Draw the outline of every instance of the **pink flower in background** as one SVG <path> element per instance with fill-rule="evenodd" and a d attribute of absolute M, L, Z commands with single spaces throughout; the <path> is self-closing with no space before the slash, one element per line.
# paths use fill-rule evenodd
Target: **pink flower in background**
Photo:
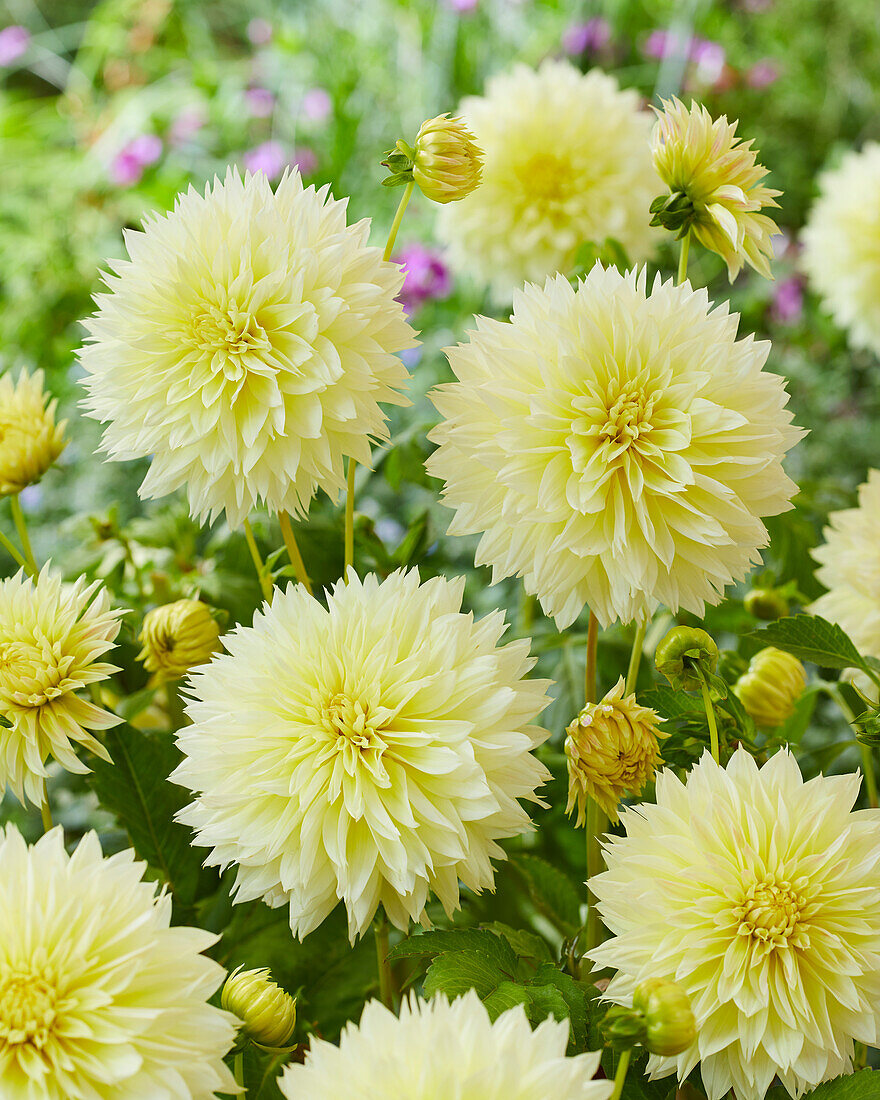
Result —
<path fill-rule="evenodd" d="M 718 83 L 724 72 L 726 61 L 726 52 L 720 44 L 712 41 L 696 38 L 691 44 L 689 55 L 691 62 L 696 66 L 694 76 L 697 82 L 711 87 Z"/>
<path fill-rule="evenodd" d="M 18 25 L 11 25 L 0 30 L 0 66 L 8 66 L 24 54 L 30 42 L 31 35 L 25 27 Z"/>
<path fill-rule="evenodd" d="M 254 18 L 248 23 L 247 30 L 247 36 L 251 43 L 255 45 L 265 45 L 272 41 L 273 33 L 273 29 L 271 24 L 266 19 L 260 18 Z"/>
<path fill-rule="evenodd" d="M 452 288 L 452 280 L 448 269 L 439 252 L 418 242 L 405 247 L 396 259 L 402 266 L 406 277 L 399 299 L 409 315 L 430 299 L 442 299 L 448 297 Z"/>
<path fill-rule="evenodd" d="M 198 106 L 186 107 L 175 117 L 169 129 L 168 138 L 170 144 L 175 147 L 187 144 L 203 127 L 207 120 L 204 109 Z"/>
<path fill-rule="evenodd" d="M 773 84 L 779 78 L 780 72 L 778 65 L 771 59 L 762 59 L 754 64 L 747 72 L 746 81 L 749 86 L 756 89 L 761 89 Z"/>
<path fill-rule="evenodd" d="M 611 38 L 611 28 L 608 22 L 604 18 L 597 16 L 584 23 L 570 25 L 564 34 L 562 39 L 563 49 L 570 55 L 578 56 L 587 53 L 599 52 L 607 46 Z"/>
<path fill-rule="evenodd" d="M 290 162 L 289 157 L 281 143 L 274 140 L 269 140 L 246 152 L 243 157 L 244 166 L 252 173 L 263 172 L 270 181 L 280 176 L 283 170 Z"/>
<path fill-rule="evenodd" d="M 797 323 L 802 317 L 804 297 L 803 290 L 803 283 L 800 277 L 794 276 L 780 282 L 775 286 L 771 311 L 771 315 L 776 324 L 789 325 Z"/>
<path fill-rule="evenodd" d="M 117 186 L 130 186 L 139 182 L 146 168 L 158 161 L 162 154 L 163 144 L 158 136 L 150 134 L 142 134 L 129 141 L 117 154 L 110 165 L 110 177 Z"/>
<path fill-rule="evenodd" d="M 275 97 L 268 89 L 260 87 L 252 87 L 245 91 L 244 96 L 248 109 L 252 117 L 268 117 L 273 113 L 275 106 Z"/>
<path fill-rule="evenodd" d="M 301 174 L 305 176 L 310 175 L 315 172 L 318 166 L 318 159 L 316 153 L 310 148 L 306 146 L 296 147 L 291 163 L 298 168 Z"/>
<path fill-rule="evenodd" d="M 474 11 L 478 5 L 478 0 L 446 0 L 447 6 L 458 13 L 463 14 Z"/>
<path fill-rule="evenodd" d="M 326 119 L 332 111 L 332 99 L 326 90 L 320 87 L 314 87 L 304 93 L 301 106 L 303 116 L 309 120 L 318 122 Z"/>
<path fill-rule="evenodd" d="M 655 29 L 649 35 L 642 47 L 642 51 L 645 57 L 659 60 L 669 56 L 685 56 L 688 46 L 688 39 L 677 32 Z"/>

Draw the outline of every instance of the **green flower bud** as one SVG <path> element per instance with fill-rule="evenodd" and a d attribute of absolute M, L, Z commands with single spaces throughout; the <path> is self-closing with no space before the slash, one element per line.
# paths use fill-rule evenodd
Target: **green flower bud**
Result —
<path fill-rule="evenodd" d="M 244 971 L 239 967 L 227 978 L 221 993 L 221 1006 L 239 1018 L 243 1023 L 242 1031 L 246 1037 L 258 1045 L 275 1049 L 287 1047 L 293 1035 L 296 1021 L 296 1000 L 271 981 L 269 969 Z"/>
<path fill-rule="evenodd" d="M 718 662 L 718 647 L 707 632 L 699 628 L 677 626 L 668 632 L 655 651 L 655 666 L 666 678 L 672 687 L 688 691 L 699 690 L 705 678 L 714 673 Z"/>
<path fill-rule="evenodd" d="M 687 1049 L 696 1039 L 696 1024 L 687 993 L 682 987 L 673 982 L 657 978 L 642 982 L 636 989 L 633 999 L 633 1008 L 643 1014 L 646 1034 L 642 1044 L 651 1053 L 663 1056 L 674 1056 Z"/>
<path fill-rule="evenodd" d="M 442 115 L 423 123 L 416 140 L 413 164 L 413 178 L 427 198 L 442 204 L 463 199 L 478 187 L 482 179 L 483 153 L 463 119 Z"/>
<path fill-rule="evenodd" d="M 643 1044 L 646 1038 L 646 1023 L 643 1013 L 637 1009 L 619 1005 L 612 1005 L 598 1025 L 606 1042 L 616 1051 L 630 1050 L 637 1045 Z"/>
<path fill-rule="evenodd" d="M 767 588 L 755 588 L 748 593 L 744 600 L 745 610 L 757 618 L 764 620 L 774 620 L 787 616 L 789 612 L 789 602 L 778 590 Z"/>
<path fill-rule="evenodd" d="M 219 648 L 219 627 L 206 605 L 198 600 L 182 599 L 153 609 L 145 616 L 140 638 L 143 648 L 138 656 L 148 671 L 155 673 L 159 681 L 178 679 L 195 666 L 208 662 Z"/>
<path fill-rule="evenodd" d="M 734 691 L 746 710 L 758 725 L 767 728 L 774 728 L 783 724 L 792 714 L 806 684 L 806 673 L 803 665 L 796 657 L 773 647 L 767 647 L 753 657 L 746 673 L 739 678 L 734 686 Z"/>

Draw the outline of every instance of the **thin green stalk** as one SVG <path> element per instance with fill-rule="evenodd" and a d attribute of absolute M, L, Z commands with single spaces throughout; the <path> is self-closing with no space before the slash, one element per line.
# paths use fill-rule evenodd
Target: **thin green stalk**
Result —
<path fill-rule="evenodd" d="M 32 572 L 27 562 L 21 553 L 4 533 L 0 530 L 0 544 L 2 544 L 20 567 L 24 568 L 28 573 Z"/>
<path fill-rule="evenodd" d="M 594 799 L 589 799 L 587 806 L 586 825 L 586 846 L 587 880 L 604 871 L 604 861 L 601 846 L 601 836 L 605 828 L 607 820 L 601 808 Z M 586 932 L 586 951 L 590 951 L 599 945 L 602 939 L 602 927 L 594 895 L 588 889 L 588 908 Z"/>
<path fill-rule="evenodd" d="M 284 542 L 298 582 L 304 585 L 309 595 L 314 595 L 311 583 L 291 525 L 289 515 L 282 511 L 279 515 L 279 521 Z"/>
<path fill-rule="evenodd" d="M 537 602 L 536 598 L 523 590 L 521 595 L 519 615 L 520 623 L 520 633 L 524 635 L 528 635 L 533 627 Z"/>
<path fill-rule="evenodd" d="M 870 808 L 878 808 L 878 789 L 872 751 L 869 745 L 859 742 L 862 758 L 865 783 Z M 855 715 L 836 686 L 830 686 L 827 693 L 833 698 L 843 713 L 851 727 L 856 731 Z"/>
<path fill-rule="evenodd" d="M 271 579 L 268 574 L 264 563 L 259 551 L 249 520 L 245 518 L 244 525 L 245 536 L 258 577 L 264 599 L 270 604 L 272 603 L 273 588 Z"/>
<path fill-rule="evenodd" d="M 244 1072 L 244 1052 L 241 1050 L 234 1055 L 233 1072 L 236 1083 L 244 1088 L 244 1092 L 239 1095 L 243 1097 L 248 1093 L 245 1087 Z"/>
<path fill-rule="evenodd" d="M 392 223 L 383 256 L 384 261 L 389 260 L 395 243 L 398 231 L 415 185 L 415 181 L 410 181 L 405 187 Z"/>
<path fill-rule="evenodd" d="M 635 691 L 645 636 L 647 629 L 647 620 L 637 626 L 630 657 L 625 686 L 624 694 L 628 696 Z"/>
<path fill-rule="evenodd" d="M 11 496 L 11 507 L 13 517 L 23 551 L 26 565 L 32 576 L 36 577 L 39 572 L 29 538 L 24 514 L 22 510 L 18 494 Z"/>
<path fill-rule="evenodd" d="M 690 231 L 681 239 L 681 247 L 676 285 L 681 285 L 687 277 L 687 271 L 689 254 L 690 238 Z"/>
<path fill-rule="evenodd" d="M 376 920 L 374 927 L 380 988 L 380 999 L 387 1008 L 393 1010 L 393 977 L 388 959 L 388 922 L 383 912 Z"/>
<path fill-rule="evenodd" d="M 180 730 L 188 721 L 184 709 L 183 702 L 179 693 L 179 680 L 166 681 L 165 687 L 166 705 L 172 730 Z"/>
<path fill-rule="evenodd" d="M 52 829 L 54 824 L 48 799 L 48 794 L 45 779 L 43 782 L 43 795 L 41 805 L 41 814 L 44 833 L 48 832 Z"/>
<path fill-rule="evenodd" d="M 585 703 L 592 703 L 596 701 L 597 695 L 597 656 L 598 634 L 598 620 L 591 610 L 589 618 L 585 674 Z"/>
<path fill-rule="evenodd" d="M 354 564 L 354 510 L 356 461 L 349 456 L 347 475 L 347 487 L 345 513 L 344 570 L 344 581 L 348 584 L 348 571 Z"/>
<path fill-rule="evenodd" d="M 614 1084 L 614 1088 L 611 1096 L 611 1100 L 620 1100 L 626 1077 L 631 1057 L 631 1050 L 625 1050 L 621 1052 L 615 1077 Z"/>
<path fill-rule="evenodd" d="M 701 691 L 710 731 L 711 747 L 712 756 L 716 763 L 720 763 L 720 754 L 718 733 L 714 709 L 710 697 L 708 685 L 705 679 L 701 679 Z"/>

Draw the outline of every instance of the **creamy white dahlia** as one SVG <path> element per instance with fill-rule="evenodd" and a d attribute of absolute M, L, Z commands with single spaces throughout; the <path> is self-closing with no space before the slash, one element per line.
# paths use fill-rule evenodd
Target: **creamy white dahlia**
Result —
<path fill-rule="evenodd" d="M 859 151 L 849 151 L 837 167 L 819 176 L 819 194 L 800 237 L 803 245 L 802 265 L 812 287 L 840 327 L 847 331 L 853 346 L 869 349 L 880 357 L 880 210 L 876 198 L 880 184 L 880 143 L 870 141 Z"/>
<path fill-rule="evenodd" d="M 522 1005 L 509 1009 L 493 1022 L 473 989 L 450 1003 L 442 994 L 427 1002 L 412 996 L 402 1003 L 399 1019 L 377 1000 L 366 1004 L 359 1024 L 349 1024 L 342 1033 L 338 1047 L 313 1036 L 304 1064 L 290 1064 L 278 1084 L 288 1100 L 377 1100 L 530 1100 L 608 1100 L 614 1084 L 606 1079 L 593 1080 L 601 1054 L 590 1052 L 567 1058 L 568 1022 L 548 1019 L 532 1031 Z"/>
<path fill-rule="evenodd" d="M 235 1039 L 235 1017 L 206 1003 L 224 978 L 223 968 L 201 954 L 217 937 L 198 928 L 171 926 L 171 897 L 163 892 L 157 896 L 155 883 L 142 881 L 146 868 L 129 849 L 104 859 L 96 833 L 86 834 L 70 857 L 65 850 L 63 831 L 57 827 L 30 848 L 11 824 L 0 832 L 0 1092 L 5 1100 L 204 1100 L 238 1090 L 222 1059 Z"/>
<path fill-rule="evenodd" d="M 804 781 L 794 757 L 783 749 L 760 768 L 742 747 L 724 770 L 706 753 L 684 785 L 670 769 L 656 778 L 656 803 L 626 809 L 620 814 L 626 836 L 609 838 L 606 848 L 607 871 L 589 880 L 611 938 L 590 954 L 598 964 L 618 970 L 606 992 L 611 1001 L 628 1004 L 638 983 L 649 977 L 671 979 L 687 991 L 698 1027 L 696 1041 L 678 1057 L 651 1056 L 647 1067 L 654 1078 L 676 1073 L 682 1081 L 699 1061 L 709 1100 L 720 1100 L 732 1087 L 738 1100 L 761 1100 L 776 1075 L 793 1097 L 851 1069 L 854 1041 L 876 1045 L 880 1036 L 880 810 L 852 810 L 861 788 L 858 773 Z"/>
<path fill-rule="evenodd" d="M 712 309 L 706 292 L 656 278 L 649 289 L 644 270 L 625 274 L 598 264 L 574 289 L 562 275 L 516 293 L 510 323 L 479 317 L 468 342 L 446 351 L 458 381 L 438 387 L 431 397 L 444 420 L 429 436 L 438 446 L 426 469 L 445 483 L 444 501 L 456 512 L 448 530 L 453 534 L 482 533 L 475 561 L 493 567 L 493 580 L 516 574 L 562 629 L 588 604 L 602 624 L 646 619 L 660 604 L 702 615 L 705 603 L 718 603 L 726 585 L 743 578 L 768 540 L 762 518 L 787 510 L 796 487 L 782 469 L 782 457 L 803 433 L 792 425 L 783 379 L 763 370 L 770 344 L 736 336 L 739 317 L 723 304 Z"/>
<path fill-rule="evenodd" d="M 326 189 L 303 188 L 298 171 L 285 175 L 274 194 L 264 174 L 239 176 L 232 168 L 201 195 L 192 190 L 178 196 L 173 212 L 144 219 L 144 232 L 126 232 L 129 260 L 116 261 L 105 279 L 110 292 L 95 296 L 98 312 L 84 323 L 90 336 L 80 353 L 88 396 L 83 403 L 90 415 L 106 424 L 101 448 L 114 459 L 153 458 L 139 495 L 152 499 L 185 487 L 193 516 L 214 518 L 224 512 L 235 527 L 260 500 L 271 510 L 304 514 L 319 487 L 335 499 L 344 482 L 344 458 L 370 463 L 370 440 L 388 437 L 380 402 L 401 404 L 406 371 L 396 353 L 413 345 L 413 333 L 396 298 L 404 278 L 397 265 L 382 261 L 380 249 L 367 246 L 368 221 L 346 226 L 346 201 L 335 201 Z"/>
<path fill-rule="evenodd" d="M 430 890 L 450 913 L 459 905 L 459 880 L 477 892 L 494 884 L 492 858 L 505 858 L 497 841 L 532 828 L 519 800 L 538 801 L 534 791 L 549 775 L 531 752 L 548 734 L 530 723 L 546 705 L 548 681 L 523 679 L 534 663 L 527 639 L 498 646 L 506 625 L 497 611 L 478 621 L 460 611 L 464 579 L 433 578 L 420 585 L 417 571 L 397 572 L 381 582 L 373 574 L 360 581 L 353 571 L 331 591 L 327 608 L 293 585 L 255 616 L 253 627 L 240 627 L 221 639 L 228 652 L 190 675 L 190 725 L 177 734 L 185 758 L 171 778 L 197 795 L 179 818 L 196 830 L 195 844 L 212 848 L 207 864 L 238 868 L 234 889 L 238 902 L 262 897 L 270 906 L 288 906 L 291 930 L 301 938 L 320 924 L 340 900 L 346 905 L 351 938 L 364 932 L 380 905 L 398 928 L 421 919 Z"/>
<path fill-rule="evenodd" d="M 465 98 L 458 108 L 485 154 L 481 185 L 462 201 L 448 204 L 438 214 L 438 234 L 449 246 L 450 260 L 456 268 L 492 285 L 496 293 L 509 301 L 512 290 L 526 280 L 541 280 L 551 273 L 570 270 L 580 244 L 614 238 L 622 244 L 633 262 L 650 257 L 661 235 L 650 227 L 650 205 L 663 186 L 653 167 L 650 140 L 653 116 L 641 109 L 637 91 L 621 90 L 613 77 L 597 69 L 584 74 L 565 61 L 547 60 L 536 71 L 522 63 L 488 81 L 484 95 Z"/>

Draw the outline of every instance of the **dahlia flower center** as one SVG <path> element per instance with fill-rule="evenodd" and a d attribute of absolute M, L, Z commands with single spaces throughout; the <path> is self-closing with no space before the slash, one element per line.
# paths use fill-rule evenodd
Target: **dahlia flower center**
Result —
<path fill-rule="evenodd" d="M 800 946 L 803 910 L 806 906 L 806 899 L 795 891 L 788 882 L 769 876 L 762 881 L 751 884 L 745 891 L 739 906 L 735 910 L 735 916 L 739 921 L 739 934 L 747 936 L 770 947 Z"/>
<path fill-rule="evenodd" d="M 358 768 L 364 767 L 384 782 L 387 777 L 381 759 L 387 746 L 380 733 L 387 712 L 381 710 L 377 713 L 366 703 L 342 693 L 336 693 L 329 698 L 321 712 L 321 725 L 330 736 L 346 771 L 353 775 Z"/>
<path fill-rule="evenodd" d="M 607 410 L 607 420 L 598 430 L 598 438 L 609 443 L 626 447 L 651 430 L 651 415 L 654 408 L 656 397 L 654 393 L 646 394 L 636 387 L 626 387 Z"/>
<path fill-rule="evenodd" d="M 519 169 L 517 174 L 528 197 L 529 203 L 552 207 L 562 204 L 568 198 L 572 173 L 571 164 L 566 160 L 553 155 L 539 154 L 526 161 Z"/>
<path fill-rule="evenodd" d="M 73 654 L 62 654 L 59 645 L 44 638 L 40 644 L 16 642 L 0 643 L 0 693 L 21 706 L 39 707 L 65 693 L 73 685 L 66 679 L 74 660 Z"/>
<path fill-rule="evenodd" d="M 47 1044 L 56 1016 L 56 991 L 44 978 L 26 971 L 13 971 L 0 978 L 0 1039 L 4 1045 L 30 1044 L 38 1050 Z"/>
<path fill-rule="evenodd" d="M 265 373 L 266 365 L 261 357 L 271 350 L 271 343 L 265 330 L 251 310 L 239 307 L 233 300 L 224 306 L 209 305 L 203 313 L 195 318 L 192 325 L 193 340 L 196 347 L 211 357 L 211 369 L 213 373 L 221 373 L 230 382 L 240 382 L 254 366 L 262 367 L 261 373 Z"/>

